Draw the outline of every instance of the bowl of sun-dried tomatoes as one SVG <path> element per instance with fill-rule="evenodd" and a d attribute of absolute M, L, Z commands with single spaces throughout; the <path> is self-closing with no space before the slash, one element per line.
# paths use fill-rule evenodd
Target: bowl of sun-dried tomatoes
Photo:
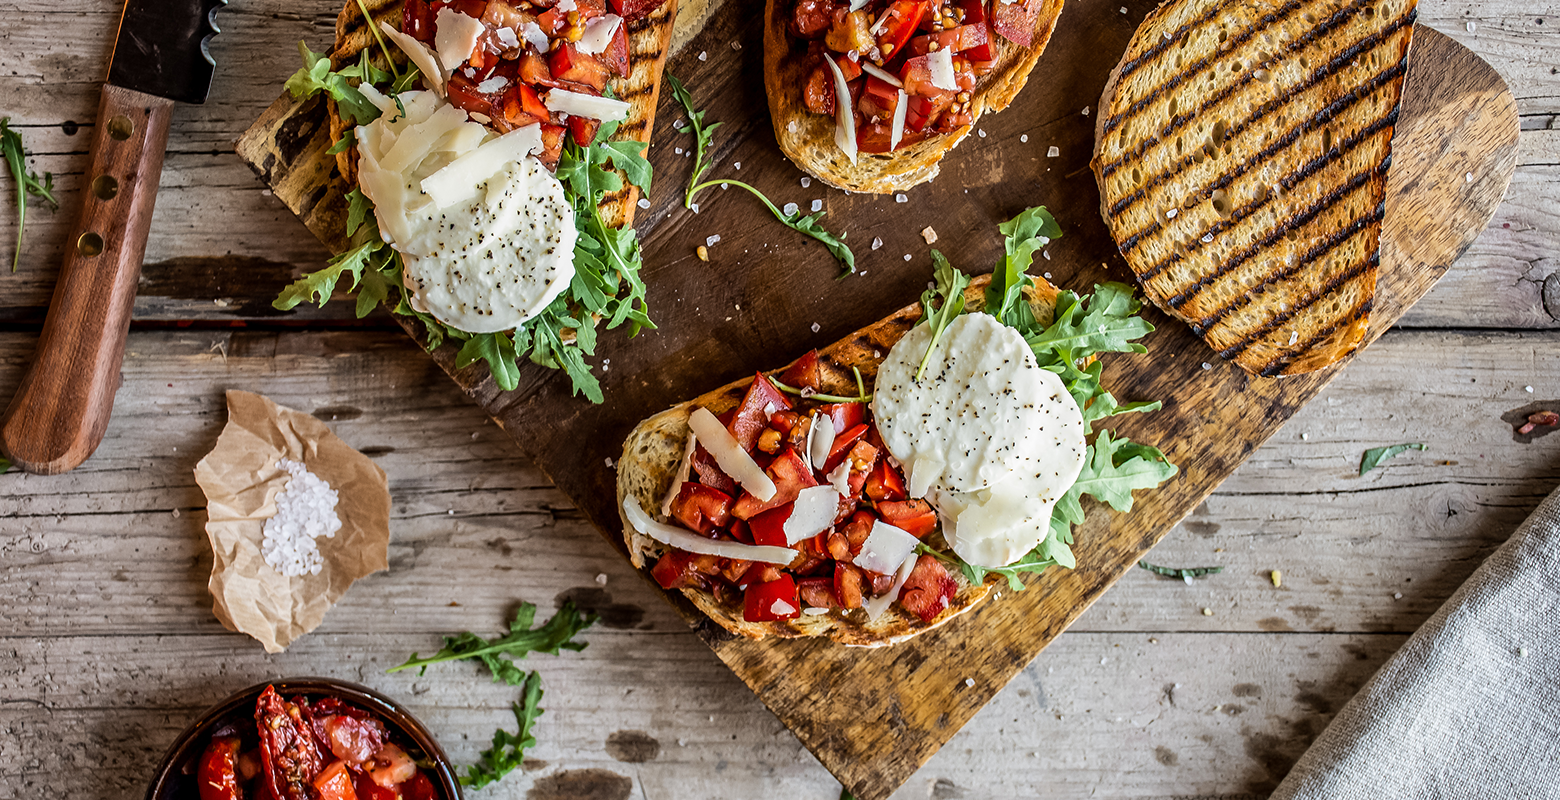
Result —
<path fill-rule="evenodd" d="M 149 800 L 463 800 L 459 785 L 446 754 L 423 725 L 395 701 L 362 685 L 324 678 L 294 678 L 258 684 L 245 689 L 205 712 L 181 734 L 166 754 L 147 793 Z"/>

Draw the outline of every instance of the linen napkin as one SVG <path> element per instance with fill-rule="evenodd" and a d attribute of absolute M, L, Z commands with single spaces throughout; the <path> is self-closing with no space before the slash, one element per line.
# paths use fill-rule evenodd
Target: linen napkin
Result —
<path fill-rule="evenodd" d="M 1384 800 L 1390 798 L 1560 799 L 1560 492 L 1554 492 L 1341 711 L 1272 795 L 1273 800 Z"/>

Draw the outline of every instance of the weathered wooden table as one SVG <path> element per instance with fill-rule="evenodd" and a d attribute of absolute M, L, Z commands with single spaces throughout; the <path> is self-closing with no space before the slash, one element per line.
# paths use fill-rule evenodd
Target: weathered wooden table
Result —
<path fill-rule="evenodd" d="M 571 596 L 603 613 L 586 652 L 533 659 L 548 691 L 527 769 L 483 795 L 537 798 L 836 797 L 838 785 L 595 533 L 572 506 L 385 316 L 355 322 L 346 302 L 278 317 L 268 305 L 277 287 L 326 258 L 323 249 L 232 154 L 232 143 L 295 67 L 295 41 L 328 42 L 337 3 L 241 0 L 222 13 L 212 102 L 177 110 L 114 420 L 96 456 L 67 476 L 0 475 L 0 796 L 138 796 L 163 748 L 198 711 L 241 686 L 280 675 L 323 674 L 363 682 L 408 701 L 460 762 L 470 762 L 499 725 L 510 726 L 513 692 L 460 665 L 416 677 L 382 670 L 456 630 L 497 631 L 517 599 L 549 606 Z M 896 797 L 1131 796 L 1257 796 L 1269 791 L 1337 709 L 1560 479 L 1556 437 L 1515 437 L 1511 420 L 1539 407 L 1560 409 L 1560 125 L 1558 4 L 1425 2 L 1420 18 L 1479 52 L 1506 77 L 1522 109 L 1522 155 L 1508 198 L 1486 232 L 1426 298 L 1281 431 L 1152 553 L 1156 564 L 1226 566 L 1193 586 L 1138 570 L 1127 576 L 952 740 Z M 222 429 L 224 388 L 248 388 L 319 416 L 388 471 L 393 495 L 391 570 L 358 584 L 316 630 L 279 657 L 222 628 L 209 613 L 203 499 L 191 471 Z M 40 170 L 54 171 L 66 211 L 31 210 L 19 272 L 0 272 L 0 394 L 8 397 L 30 357 L 65 241 L 118 10 L 106 0 L 75 0 L 10 16 L 0 35 L 0 111 L 21 128 Z M 1361 478 L 1355 474 L 1362 450 L 1409 440 L 1430 445 Z M 0 216 L 0 246 L 9 251 L 17 234 L 9 202 Z"/>

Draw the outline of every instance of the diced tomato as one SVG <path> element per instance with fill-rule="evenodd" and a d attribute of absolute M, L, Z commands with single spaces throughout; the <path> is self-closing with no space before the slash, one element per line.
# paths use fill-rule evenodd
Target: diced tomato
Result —
<path fill-rule="evenodd" d="M 910 96 L 907 108 L 905 139 L 910 138 L 912 134 L 920 134 L 928 129 L 952 102 L 955 95 L 949 92 L 939 99 L 933 99 L 917 95 Z M 901 147 L 905 145 L 902 139 Z"/>
<path fill-rule="evenodd" d="M 437 0 L 435 5 L 441 8 L 447 7 L 456 12 L 475 18 L 482 18 L 488 4 L 488 0 Z"/>
<path fill-rule="evenodd" d="M 985 8 L 990 0 L 958 0 L 958 5 L 965 13 L 962 22 L 967 25 L 986 22 Z"/>
<path fill-rule="evenodd" d="M 666 0 L 611 0 L 612 7 L 617 14 L 628 20 L 635 20 L 648 15 L 662 5 Z"/>
<path fill-rule="evenodd" d="M 629 53 L 626 35 L 627 24 L 619 24 L 616 29 L 610 42 L 600 55 L 601 60 L 611 74 L 625 78 L 629 73 Z"/>
<path fill-rule="evenodd" d="M 899 88 L 875 75 L 868 75 L 864 89 L 865 95 L 877 98 L 891 110 L 897 101 Z"/>
<path fill-rule="evenodd" d="M 932 556 L 923 554 L 918 560 L 910 576 L 902 587 L 898 601 L 904 608 L 926 622 L 930 622 L 945 610 L 956 593 L 958 587 L 941 562 Z"/>
<path fill-rule="evenodd" d="M 851 555 L 859 554 L 861 547 L 869 536 L 876 520 L 872 513 L 864 510 L 858 510 L 851 517 L 850 521 L 843 526 L 840 530 L 846 537 Z"/>
<path fill-rule="evenodd" d="M 237 736 L 213 737 L 201 757 L 197 770 L 198 793 L 200 800 L 242 800 L 243 795 L 239 785 L 237 763 L 240 740 Z"/>
<path fill-rule="evenodd" d="M 863 586 L 866 582 L 864 572 L 858 567 L 841 561 L 836 563 L 833 579 L 834 594 L 841 606 L 847 609 L 861 608 L 863 601 Z"/>
<path fill-rule="evenodd" d="M 576 8 L 582 21 L 587 21 L 603 15 L 607 12 L 606 0 L 577 0 L 576 4 Z M 621 14 L 618 16 L 625 16 Z"/>
<path fill-rule="evenodd" d="M 711 536 L 715 531 L 728 523 L 733 499 L 730 495 L 699 483 L 690 481 L 684 483 L 672 503 L 672 516 L 685 527 L 704 536 Z"/>
<path fill-rule="evenodd" d="M 907 496 L 903 476 L 886 458 L 881 460 L 867 478 L 864 487 L 865 495 L 875 501 L 883 501 L 904 500 Z"/>
<path fill-rule="evenodd" d="M 819 535 L 826 537 L 825 552 L 831 558 L 837 561 L 847 560 L 851 557 L 850 544 L 844 533 L 838 530 L 832 530 Z"/>
<path fill-rule="evenodd" d="M 750 569 L 753 562 L 747 560 L 737 559 L 723 559 L 720 568 L 719 573 L 721 577 L 730 582 L 734 582 L 738 580 Z"/>
<path fill-rule="evenodd" d="M 857 138 L 858 152 L 883 153 L 913 145 L 927 138 L 927 132 L 912 129 L 907 114 L 907 123 L 897 147 L 893 147 L 891 126 L 887 124 L 864 124 L 858 129 Z M 915 107 L 915 102 L 925 98 L 911 97 L 909 100 L 911 109 Z"/>
<path fill-rule="evenodd" d="M 414 38 L 427 43 L 433 43 L 435 36 L 435 28 L 434 21 L 436 12 L 427 0 L 407 0 L 403 7 L 401 30 Z"/>
<path fill-rule="evenodd" d="M 333 755 L 345 762 L 354 765 L 361 764 L 376 753 L 383 744 L 383 732 L 381 728 L 365 720 L 343 714 L 325 717 L 322 725 L 325 735 L 324 739 Z"/>
<path fill-rule="evenodd" d="M 956 112 L 948 111 L 939 116 L 932 129 L 939 133 L 951 133 L 973 122 L 973 118 L 967 111 Z"/>
<path fill-rule="evenodd" d="M 718 464 L 702 445 L 697 445 L 691 461 L 691 467 L 701 483 L 730 495 L 735 495 L 737 490 L 736 482 L 728 476 L 719 468 Z"/>
<path fill-rule="evenodd" d="M 865 10 L 849 11 L 847 6 L 839 6 L 834 9 L 829 30 L 825 36 L 824 45 L 834 52 L 843 54 L 854 51 L 859 55 L 869 52 L 876 44 L 870 30 L 872 21 Z"/>
<path fill-rule="evenodd" d="M 829 0 L 798 0 L 794 7 L 789 26 L 790 33 L 797 38 L 805 40 L 821 38 L 828 32 L 833 23 L 835 4 Z"/>
<path fill-rule="evenodd" d="M 541 129 L 544 152 L 537 156 L 538 160 L 550 169 L 555 168 L 560 158 L 565 130 L 563 126 L 543 123 Z"/>
<path fill-rule="evenodd" d="M 786 410 L 778 411 L 770 415 L 768 420 L 769 426 L 784 436 L 789 436 L 797 426 L 803 423 L 807 418 L 794 411 L 788 409 Z"/>
<path fill-rule="evenodd" d="M 919 538 L 923 538 L 937 528 L 937 517 L 935 512 L 925 500 L 911 499 L 896 501 L 881 501 L 876 504 L 876 509 L 882 516 L 885 522 L 901 529 Z"/>
<path fill-rule="evenodd" d="M 695 554 L 673 549 L 662 554 L 651 570 L 651 575 L 663 589 L 702 587 L 705 583 L 702 576 L 690 569 Z"/>
<path fill-rule="evenodd" d="M 727 425 L 728 429 L 744 449 L 750 452 L 754 449 L 758 436 L 767 424 L 770 415 L 778 410 L 789 410 L 792 406 L 785 396 L 760 372 L 750 385 L 732 420 Z"/>
<path fill-rule="evenodd" d="M 821 471 L 826 474 L 833 471 L 845 457 L 854 444 L 865 436 L 870 426 L 863 422 L 837 435 L 830 448 L 829 453 Z"/>
<path fill-rule="evenodd" d="M 776 494 L 770 500 L 759 500 L 756 496 L 745 493 L 738 499 L 732 510 L 732 514 L 739 519 L 750 520 L 759 513 L 793 502 L 803 488 L 818 485 L 812 473 L 803 462 L 795 449 L 786 446 L 771 462 L 766 471 L 776 487 Z"/>
<path fill-rule="evenodd" d="M 571 137 L 576 144 L 581 147 L 588 147 L 594 139 L 601 124 L 599 120 L 580 116 L 570 116 L 567 121 Z"/>
<path fill-rule="evenodd" d="M 553 77 L 546 57 L 532 52 L 527 52 L 518 59 L 518 72 L 519 80 L 524 83 L 538 86 L 555 87 L 560 85 Z"/>
<path fill-rule="evenodd" d="M 820 411 L 829 414 L 833 420 L 836 431 L 846 431 L 861 423 L 865 418 L 865 403 L 857 402 L 843 403 L 828 404 L 820 406 Z"/>
<path fill-rule="evenodd" d="M 541 30 L 550 38 L 555 38 L 562 34 L 568 25 L 566 12 L 554 7 L 538 15 L 537 23 Z"/>
<path fill-rule="evenodd" d="M 794 503 L 787 504 L 756 514 L 747 520 L 754 544 L 763 546 L 790 547 L 783 530 L 783 525 L 794 509 Z"/>
<path fill-rule="evenodd" d="M 607 72 L 606 66 L 599 60 L 593 56 L 580 52 L 574 43 L 565 42 L 554 50 L 549 59 L 549 68 L 554 78 L 558 80 L 589 87 L 598 93 L 605 87 Z"/>
<path fill-rule="evenodd" d="M 896 0 L 890 6 L 887 19 L 883 23 L 878 38 L 879 47 L 885 52 L 885 61 L 895 58 L 906 44 L 929 11 L 932 4 L 926 0 Z"/>
<path fill-rule="evenodd" d="M 779 379 L 781 383 L 794 388 L 801 389 L 806 388 L 817 392 L 821 387 L 822 374 L 817 350 L 810 350 L 786 369 Z"/>
<path fill-rule="evenodd" d="M 417 770 L 415 763 L 407 753 L 395 744 L 387 743 L 372 757 L 371 761 L 365 763 L 365 767 L 376 784 L 386 787 L 397 785 L 409 779 Z"/>
<path fill-rule="evenodd" d="M 400 787 L 404 800 L 438 800 L 437 792 L 431 780 L 423 771 L 419 770 L 415 775 Z"/>
<path fill-rule="evenodd" d="M 797 585 L 791 575 L 782 573 L 778 579 L 764 583 L 750 584 L 746 590 L 744 600 L 744 620 L 752 622 L 772 621 L 797 618 L 800 614 L 801 605 L 798 595 Z"/>
<path fill-rule="evenodd" d="M 950 29 L 915 37 L 908 43 L 908 56 L 913 57 L 925 55 L 932 51 L 930 44 L 934 41 L 938 43 L 938 50 L 947 49 L 959 54 L 976 48 L 985 48 L 969 57 L 985 60 L 990 58 L 988 32 L 985 24 L 966 24 Z"/>
<path fill-rule="evenodd" d="M 356 776 L 354 781 L 356 797 L 360 800 L 405 800 L 399 786 L 385 787 L 378 786 L 367 773 L 361 773 Z"/>
<path fill-rule="evenodd" d="M 938 103 L 951 103 L 955 91 L 933 86 L 928 56 L 917 56 L 906 60 L 900 71 L 900 77 L 907 94 L 923 97 Z M 914 111 L 914 105 L 909 110 Z"/>
<path fill-rule="evenodd" d="M 502 106 L 495 104 L 501 102 L 502 95 L 491 95 L 480 92 L 475 82 L 459 72 L 452 74 L 447 84 L 447 95 L 451 104 L 467 112 L 483 114 L 491 118 L 498 118 L 504 116 L 501 112 Z"/>
<path fill-rule="evenodd" d="M 1000 2 L 995 3 L 991 20 L 991 27 L 994 32 L 1021 46 L 1028 47 L 1032 43 L 1036 21 L 1044 0 L 1018 0 L 1012 3 Z"/>
<path fill-rule="evenodd" d="M 806 606 L 832 609 L 840 607 L 839 603 L 835 600 L 833 589 L 833 579 L 822 577 L 809 577 L 797 581 L 798 591 L 800 598 Z"/>
<path fill-rule="evenodd" d="M 523 83 L 516 82 L 504 93 L 502 103 L 502 117 L 507 126 L 506 131 L 530 125 L 549 122 L 550 114 L 533 88 Z"/>
<path fill-rule="evenodd" d="M 782 573 L 776 565 L 756 561 L 736 583 L 738 589 L 745 591 L 749 586 L 778 580 Z"/>
<path fill-rule="evenodd" d="M 728 524 L 727 530 L 733 539 L 744 544 L 753 544 L 753 537 L 748 522 L 736 519 L 732 519 Z"/>
<path fill-rule="evenodd" d="M 318 775 L 313 778 L 312 782 L 317 800 L 357 800 L 352 774 L 343 761 L 338 760 L 331 763 Z"/>
<path fill-rule="evenodd" d="M 825 65 L 820 63 L 811 71 L 803 88 L 803 104 L 812 113 L 832 116 L 836 113 L 835 102 L 836 89 L 832 74 Z"/>

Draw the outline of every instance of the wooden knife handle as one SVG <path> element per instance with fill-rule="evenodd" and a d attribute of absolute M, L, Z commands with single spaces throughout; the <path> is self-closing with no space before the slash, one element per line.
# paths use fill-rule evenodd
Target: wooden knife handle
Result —
<path fill-rule="evenodd" d="M 33 363 L 0 423 L 0 450 L 27 472 L 57 474 L 73 469 L 93 453 L 104 435 L 120 381 L 123 353 L 160 177 L 173 101 L 111 85 L 103 86 L 91 153 L 91 165 L 82 187 L 82 212 L 71 235 Z"/>

